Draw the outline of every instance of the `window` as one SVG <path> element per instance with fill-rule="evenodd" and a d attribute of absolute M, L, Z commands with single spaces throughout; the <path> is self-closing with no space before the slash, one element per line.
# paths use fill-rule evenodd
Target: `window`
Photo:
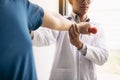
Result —
<path fill-rule="evenodd" d="M 63 15 L 67 15 L 68 12 L 67 11 L 68 6 L 67 2 L 69 1 L 65 0 L 59 0 L 59 13 Z"/>

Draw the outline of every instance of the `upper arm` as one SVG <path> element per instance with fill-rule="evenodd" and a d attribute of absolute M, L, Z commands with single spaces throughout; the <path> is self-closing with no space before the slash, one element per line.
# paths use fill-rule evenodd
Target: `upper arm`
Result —
<path fill-rule="evenodd" d="M 52 29 L 55 29 L 56 26 L 59 26 L 59 20 L 58 22 L 59 19 L 55 17 L 58 17 L 57 13 L 50 11 L 46 9 L 44 9 L 44 16 L 42 26 L 45 27 Z"/>
<path fill-rule="evenodd" d="M 34 30 L 41 26 L 44 14 L 43 8 L 28 1 L 27 2 L 26 6 L 27 8 L 27 13 L 28 21 L 28 25 L 30 30 Z"/>
<path fill-rule="evenodd" d="M 56 12 L 50 11 L 46 9 L 44 9 L 44 16 L 42 26 L 52 29 L 63 31 L 64 30 L 68 30 L 69 28 L 74 22 L 71 21 L 67 19 L 58 13 Z"/>

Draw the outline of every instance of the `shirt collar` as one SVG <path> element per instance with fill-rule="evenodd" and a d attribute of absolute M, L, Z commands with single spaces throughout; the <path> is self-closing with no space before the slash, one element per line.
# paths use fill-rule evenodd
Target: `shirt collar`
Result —
<path fill-rule="evenodd" d="M 74 20 L 78 23 L 80 22 L 80 18 L 76 13 L 72 12 L 71 15 Z M 88 17 L 88 15 L 85 20 L 85 22 L 89 22 L 90 20 Z"/>

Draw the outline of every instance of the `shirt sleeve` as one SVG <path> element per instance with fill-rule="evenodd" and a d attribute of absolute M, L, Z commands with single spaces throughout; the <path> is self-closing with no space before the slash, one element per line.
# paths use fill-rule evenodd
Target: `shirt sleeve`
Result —
<path fill-rule="evenodd" d="M 103 30 L 102 27 L 97 27 L 98 29 L 98 33 L 97 31 L 96 38 L 94 35 L 94 43 L 93 41 L 91 46 L 91 43 L 86 44 L 86 48 L 85 46 L 81 51 L 81 53 L 84 53 L 82 54 L 86 53 L 85 57 L 91 61 L 97 64 L 98 65 L 103 65 L 108 59 L 108 50 L 106 44 L 105 35 Z"/>
<path fill-rule="evenodd" d="M 27 4 L 27 11 L 28 21 L 28 25 L 30 30 L 34 30 L 41 26 L 44 14 L 44 12 L 43 8 L 39 6 L 28 1 Z"/>
<path fill-rule="evenodd" d="M 77 51 L 80 51 L 83 56 L 86 56 L 87 47 L 85 43 L 83 43 L 83 47 L 79 50 Z"/>
<path fill-rule="evenodd" d="M 33 33 L 33 37 L 32 42 L 34 46 L 39 46 L 37 47 L 43 46 L 47 46 L 52 44 L 55 43 L 59 34 L 59 31 L 55 30 L 47 29 L 49 28 L 43 28 L 41 27 L 37 30 L 36 31 L 32 31 Z M 32 34 L 31 35 L 32 37 Z"/>

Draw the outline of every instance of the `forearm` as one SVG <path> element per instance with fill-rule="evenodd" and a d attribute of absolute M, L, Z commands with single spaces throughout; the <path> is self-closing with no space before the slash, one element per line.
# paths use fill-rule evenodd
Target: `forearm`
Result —
<path fill-rule="evenodd" d="M 95 43 L 92 45 L 87 44 L 87 49 L 86 58 L 90 59 L 90 60 L 99 65 L 103 65 L 108 59 L 108 55 L 109 55 L 107 47 L 105 34 L 102 28 L 101 27 L 97 27 L 98 29 L 97 35 L 95 36 L 97 36 L 94 40 L 93 42 Z M 98 24 L 97 26 L 99 26 Z"/>
<path fill-rule="evenodd" d="M 102 65 L 107 61 L 108 57 L 108 50 L 107 52 L 106 48 L 99 48 L 88 45 L 87 44 L 86 56 L 84 56 L 93 62 L 99 65 Z"/>
<path fill-rule="evenodd" d="M 91 43 L 91 40 L 88 39 L 89 42 L 90 41 L 90 43 L 88 42 L 88 43 L 83 42 L 83 45 L 81 49 L 80 50 L 78 46 L 78 49 L 82 55 L 83 55 L 88 59 L 93 62 L 99 65 L 102 65 L 107 61 L 108 57 L 108 52 L 105 41 L 104 40 L 103 35 L 100 35 L 103 37 L 97 37 L 97 39 L 93 39 L 94 41 L 95 42 L 92 41 Z"/>
<path fill-rule="evenodd" d="M 68 20 L 58 13 L 57 13 L 50 11 L 44 10 L 44 15 L 43 22 L 42 26 L 52 29 L 59 30 L 68 30 L 70 26 L 74 23 L 76 23 Z"/>

